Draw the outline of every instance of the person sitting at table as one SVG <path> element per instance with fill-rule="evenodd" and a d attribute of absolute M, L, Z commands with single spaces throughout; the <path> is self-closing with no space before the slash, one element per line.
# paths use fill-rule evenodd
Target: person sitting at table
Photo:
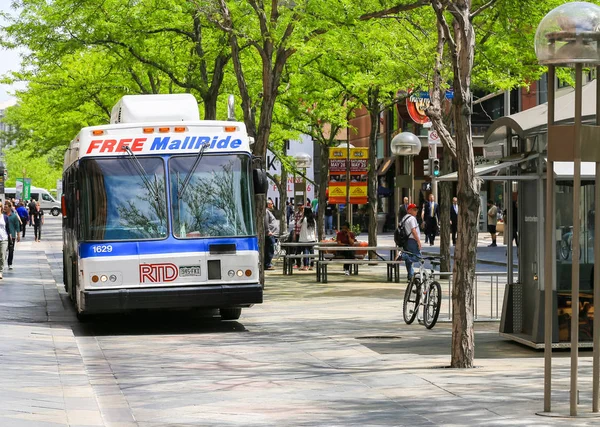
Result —
<path fill-rule="evenodd" d="M 350 230 L 350 226 L 349 222 L 345 222 L 342 226 L 342 230 L 337 233 L 336 241 L 338 245 L 347 246 L 353 246 L 355 242 L 355 235 Z M 344 258 L 349 259 L 354 259 L 355 255 L 353 251 L 347 250 L 349 251 L 338 251 L 338 255 Z M 345 275 L 350 275 L 350 264 L 344 264 L 344 271 Z"/>

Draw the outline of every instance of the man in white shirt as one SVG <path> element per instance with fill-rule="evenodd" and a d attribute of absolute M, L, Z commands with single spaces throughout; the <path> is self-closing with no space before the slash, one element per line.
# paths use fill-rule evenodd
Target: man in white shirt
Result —
<path fill-rule="evenodd" d="M 487 246 L 492 247 L 497 247 L 496 240 L 496 236 L 497 216 L 498 210 L 491 198 L 487 203 L 488 210 L 487 215 L 487 227 L 492 239 L 492 243 Z"/>
<path fill-rule="evenodd" d="M 418 210 L 417 206 L 414 204 L 409 204 L 407 208 L 408 214 L 401 220 L 401 224 L 405 227 L 406 234 L 409 236 L 402 257 L 405 262 L 409 281 L 411 280 L 414 273 L 412 265 L 416 260 L 415 256 L 420 256 L 422 244 L 420 240 L 420 233 L 418 223 L 416 218 Z"/>

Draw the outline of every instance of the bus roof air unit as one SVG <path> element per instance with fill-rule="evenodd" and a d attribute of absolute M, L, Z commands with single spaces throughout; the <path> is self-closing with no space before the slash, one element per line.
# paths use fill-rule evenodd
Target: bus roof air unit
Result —
<path fill-rule="evenodd" d="M 154 94 L 152 95 L 127 95 L 122 97 L 113 108 L 111 114 L 111 124 L 126 123 L 174 122 L 177 121 L 200 121 L 198 105 L 194 96 L 190 94 Z"/>

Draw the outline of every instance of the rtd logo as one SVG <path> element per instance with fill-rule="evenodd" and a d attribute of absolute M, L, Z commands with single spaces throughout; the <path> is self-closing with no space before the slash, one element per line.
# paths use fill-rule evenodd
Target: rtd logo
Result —
<path fill-rule="evenodd" d="M 162 264 L 139 264 L 140 282 L 143 283 L 157 283 L 174 281 L 178 276 L 178 270 L 177 266 L 171 263 L 166 263 Z"/>

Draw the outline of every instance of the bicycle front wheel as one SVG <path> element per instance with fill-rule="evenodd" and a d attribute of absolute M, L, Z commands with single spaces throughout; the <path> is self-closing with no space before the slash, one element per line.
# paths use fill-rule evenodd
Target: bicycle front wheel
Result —
<path fill-rule="evenodd" d="M 567 241 L 564 240 L 564 239 L 560 241 L 559 253 L 561 257 L 563 260 L 567 260 L 569 257 L 571 250 L 571 248 Z"/>
<path fill-rule="evenodd" d="M 413 277 L 409 283 L 405 291 L 404 297 L 403 310 L 403 317 L 406 324 L 411 324 L 414 320 L 417 314 L 418 309 L 420 300 L 420 279 Z"/>
<path fill-rule="evenodd" d="M 424 312 L 424 317 L 423 321 L 427 329 L 432 329 L 435 325 L 438 319 L 441 306 L 442 295 L 441 286 L 437 281 L 433 281 L 429 286 L 428 294 Z"/>

